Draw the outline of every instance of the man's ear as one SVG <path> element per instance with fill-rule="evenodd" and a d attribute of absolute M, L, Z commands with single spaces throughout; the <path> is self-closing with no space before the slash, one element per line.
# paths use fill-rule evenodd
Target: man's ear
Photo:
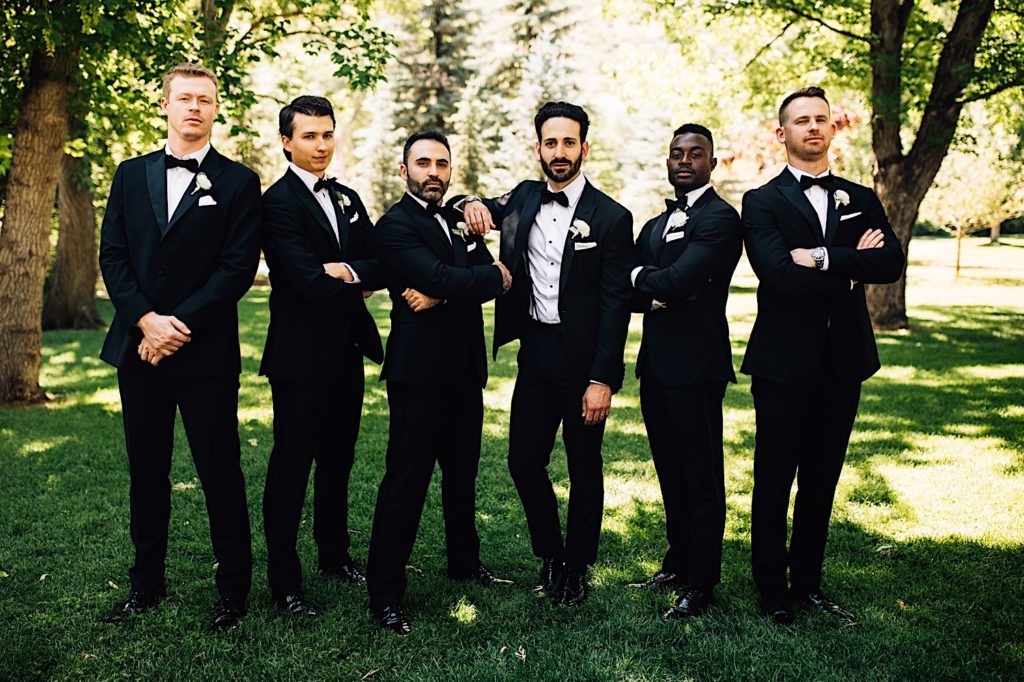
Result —
<path fill-rule="evenodd" d="M 399 172 L 400 178 L 404 181 L 408 181 L 408 170 L 405 164 L 403 162 L 399 167 Z"/>
<path fill-rule="evenodd" d="M 590 146 L 589 141 L 584 141 L 581 146 L 582 152 L 582 157 L 585 161 L 589 153 Z"/>

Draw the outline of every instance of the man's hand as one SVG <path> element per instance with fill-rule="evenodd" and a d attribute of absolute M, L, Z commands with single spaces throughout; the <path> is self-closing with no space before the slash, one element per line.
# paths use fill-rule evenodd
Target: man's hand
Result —
<path fill-rule="evenodd" d="M 169 357 L 172 353 L 168 351 L 160 351 L 155 348 L 144 338 L 138 347 L 137 352 L 142 360 L 156 367 L 164 357 Z"/>
<path fill-rule="evenodd" d="M 361 292 L 363 298 L 366 299 L 372 296 L 375 292 L 372 290 L 363 289 Z"/>
<path fill-rule="evenodd" d="M 491 264 L 498 267 L 501 272 L 503 283 L 502 285 L 503 293 L 507 293 L 512 285 L 512 277 L 510 272 L 506 266 L 500 261 L 496 261 Z"/>
<path fill-rule="evenodd" d="M 462 204 L 464 219 L 470 233 L 475 234 L 485 235 L 494 225 L 490 212 L 482 202 L 478 201 L 475 201 Z"/>
<path fill-rule="evenodd" d="M 178 350 L 186 343 L 191 340 L 191 330 L 176 317 L 161 315 L 151 311 L 141 317 L 136 324 L 143 332 L 145 339 L 153 349 L 169 355 Z"/>
<path fill-rule="evenodd" d="M 875 248 L 882 248 L 884 245 L 884 235 L 880 229 L 867 230 L 860 238 L 856 247 L 857 250 L 863 250 Z"/>
<path fill-rule="evenodd" d="M 339 263 L 324 263 L 323 266 L 326 273 L 330 276 L 345 282 L 352 282 L 353 280 L 352 272 L 346 264 L 338 262 Z"/>
<path fill-rule="evenodd" d="M 610 387 L 602 384 L 594 383 L 590 383 L 585 392 L 582 401 L 582 416 L 586 425 L 594 425 L 606 419 L 609 415 L 612 392 Z"/>
<path fill-rule="evenodd" d="M 794 263 L 801 266 L 814 269 L 816 267 L 814 260 L 811 255 L 812 249 L 800 248 L 790 250 L 791 257 Z"/>
<path fill-rule="evenodd" d="M 440 299 L 434 298 L 410 288 L 406 288 L 403 292 L 403 297 L 411 309 L 415 312 L 420 312 L 436 306 L 440 303 Z"/>

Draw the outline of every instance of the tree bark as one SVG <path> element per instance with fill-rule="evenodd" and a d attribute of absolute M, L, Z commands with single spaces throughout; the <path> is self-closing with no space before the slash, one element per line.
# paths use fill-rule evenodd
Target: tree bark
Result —
<path fill-rule="evenodd" d="M 67 106 L 72 84 L 70 76 L 77 56 L 69 52 L 59 52 L 52 57 L 38 51 L 32 58 L 28 82 L 16 125 L 3 227 L 0 231 L 0 326 L 0 403 L 45 401 L 46 396 L 39 384 L 41 357 L 41 314 L 44 277 L 49 258 L 49 239 L 58 174 L 68 128 Z"/>
<path fill-rule="evenodd" d="M 95 216 L 92 191 L 83 179 L 87 173 L 89 164 L 87 160 L 63 154 L 58 185 L 59 232 L 54 268 L 50 280 L 50 287 L 42 310 L 42 326 L 43 330 L 58 329 L 97 329 L 104 325 L 96 309 L 95 294 L 98 271 Z"/>

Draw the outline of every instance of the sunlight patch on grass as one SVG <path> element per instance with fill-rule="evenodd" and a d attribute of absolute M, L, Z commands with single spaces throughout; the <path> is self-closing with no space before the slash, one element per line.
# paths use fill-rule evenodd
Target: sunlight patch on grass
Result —
<path fill-rule="evenodd" d="M 961 376 L 975 379 L 990 380 L 1003 380 L 1011 378 L 1024 378 L 1024 365 L 1018 364 L 1001 364 L 997 365 L 989 365 L 970 367 L 959 367 L 955 369 L 956 374 Z"/>
<path fill-rule="evenodd" d="M 119 412 L 120 404 L 120 395 L 117 386 L 98 389 L 87 395 L 81 402 L 85 404 L 92 404 L 112 406 L 117 407 Z"/>
<path fill-rule="evenodd" d="M 450 609 L 449 614 L 454 620 L 463 625 L 471 625 L 476 621 L 477 615 L 477 608 L 464 597 L 460 597 L 454 606 Z"/>
<path fill-rule="evenodd" d="M 239 423 L 251 420 L 255 420 L 261 423 L 271 423 L 273 415 L 272 404 L 266 404 L 264 405 L 240 407 L 238 411 Z"/>
<path fill-rule="evenodd" d="M 18 456 L 23 457 L 35 454 L 41 454 L 58 447 L 72 440 L 70 436 L 56 436 L 56 437 L 36 439 L 27 441 L 21 444 L 18 449 Z"/>
<path fill-rule="evenodd" d="M 620 510 L 632 507 L 634 502 L 661 502 L 660 489 L 652 475 L 627 477 L 605 474 L 605 509 L 615 509 Z"/>
<path fill-rule="evenodd" d="M 488 380 L 488 384 L 484 392 L 484 404 L 485 410 L 510 411 L 512 396 L 515 384 L 514 378 L 510 378 L 490 376 Z"/>

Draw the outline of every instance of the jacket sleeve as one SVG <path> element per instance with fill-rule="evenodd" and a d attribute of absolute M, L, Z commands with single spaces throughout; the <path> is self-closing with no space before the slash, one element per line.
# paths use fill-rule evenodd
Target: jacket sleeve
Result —
<path fill-rule="evenodd" d="M 101 239 L 99 253 L 99 262 L 107 292 L 117 311 L 121 313 L 128 324 L 133 325 L 144 315 L 154 309 L 140 288 L 131 262 L 129 241 L 125 222 L 124 191 L 123 187 L 124 181 L 125 167 L 122 163 L 115 172 L 108 201 L 101 226 Z"/>
<path fill-rule="evenodd" d="M 869 203 L 867 209 L 869 229 L 882 229 L 884 244 L 882 248 L 858 250 L 854 247 L 828 247 L 829 265 L 828 271 L 862 283 L 886 284 L 898 280 L 903 271 L 905 257 L 899 240 L 892 229 L 880 201 L 873 192 L 868 191 Z"/>
<path fill-rule="evenodd" d="M 591 380 L 606 384 L 615 392 L 621 387 L 623 375 L 623 358 L 630 317 L 630 300 L 632 293 L 629 280 L 630 270 L 635 260 L 632 232 L 632 216 L 627 210 L 606 234 L 600 281 L 601 293 L 599 320 L 596 333 L 596 346 L 590 374 Z"/>

